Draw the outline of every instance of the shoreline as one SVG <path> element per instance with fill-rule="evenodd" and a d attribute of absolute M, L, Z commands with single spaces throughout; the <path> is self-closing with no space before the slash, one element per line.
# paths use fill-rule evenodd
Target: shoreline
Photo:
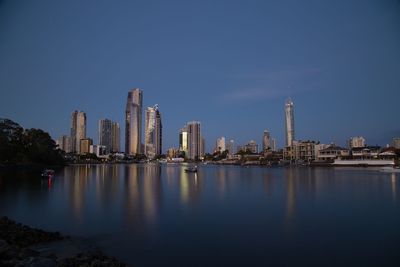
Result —
<path fill-rule="evenodd" d="M 14 221 L 5 216 L 0 218 L 0 266 L 59 266 L 63 267 L 70 266 L 129 266 L 113 257 L 108 256 L 102 252 L 99 248 L 78 238 L 73 238 L 69 236 L 65 236 L 58 232 L 50 232 L 35 228 L 30 227 Z"/>

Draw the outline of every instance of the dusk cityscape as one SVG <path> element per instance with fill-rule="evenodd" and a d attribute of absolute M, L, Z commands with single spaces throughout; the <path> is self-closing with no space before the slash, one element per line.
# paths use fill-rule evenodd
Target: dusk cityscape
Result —
<path fill-rule="evenodd" d="M 0 0 L 0 204 L 0 266 L 400 266 L 400 260 L 400 127 L 397 108 L 400 95 L 400 2 L 396 0 L 307 1 L 121 1 L 22 1 Z"/>

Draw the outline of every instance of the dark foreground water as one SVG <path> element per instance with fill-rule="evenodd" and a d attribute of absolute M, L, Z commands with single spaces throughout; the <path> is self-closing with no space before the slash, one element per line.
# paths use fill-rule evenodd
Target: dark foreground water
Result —
<path fill-rule="evenodd" d="M 200 166 L 198 174 L 184 172 L 185 165 L 94 165 L 69 166 L 57 172 L 51 182 L 41 178 L 37 172 L 0 172 L 0 213 L 25 224 L 66 234 L 87 237 L 109 254 L 135 266 L 368 266 L 400 266 L 400 175 L 384 173 L 369 169 L 297 168 L 271 168 L 224 166 Z"/>

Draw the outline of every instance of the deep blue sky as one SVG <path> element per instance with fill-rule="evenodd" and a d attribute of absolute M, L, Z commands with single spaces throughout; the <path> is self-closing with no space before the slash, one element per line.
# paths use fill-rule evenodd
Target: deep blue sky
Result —
<path fill-rule="evenodd" d="M 390 142 L 392 137 L 400 134 L 399 104 L 400 94 L 400 1 L 390 0 L 299 1 L 295 0 L 257 1 L 70 1 L 30 1 L 0 0 L 0 117 L 11 118 L 27 128 L 43 128 L 55 138 L 69 132 L 71 112 L 76 109 L 86 111 L 88 121 L 88 136 L 97 141 L 98 119 L 107 118 L 120 122 L 124 134 L 124 114 L 127 92 L 135 86 L 144 90 L 144 106 L 159 104 L 164 126 L 164 150 L 178 144 L 178 131 L 189 120 L 200 120 L 209 151 L 219 135 L 235 139 L 238 144 L 254 139 L 260 144 L 264 128 L 268 129 L 281 147 L 284 141 L 284 100 L 290 96 L 295 103 L 295 119 L 296 139 L 312 139 L 327 143 L 334 142 L 343 145 L 350 136 L 363 135 L 369 144 L 385 144 Z"/>

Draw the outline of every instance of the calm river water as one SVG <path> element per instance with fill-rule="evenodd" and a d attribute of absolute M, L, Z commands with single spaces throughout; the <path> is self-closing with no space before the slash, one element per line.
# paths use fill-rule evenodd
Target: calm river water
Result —
<path fill-rule="evenodd" d="M 107 253 L 135 266 L 352 266 L 400 266 L 400 174 L 380 173 L 376 170 L 363 168 L 273 168 L 202 165 L 197 174 L 184 172 L 185 165 L 132 164 L 128 165 L 89 165 L 69 166 L 57 171 L 51 182 L 41 178 L 40 173 L 0 171 L 0 215 L 5 215 L 19 222 L 51 231 L 59 231 L 68 235 L 86 237 L 102 248 Z"/>

